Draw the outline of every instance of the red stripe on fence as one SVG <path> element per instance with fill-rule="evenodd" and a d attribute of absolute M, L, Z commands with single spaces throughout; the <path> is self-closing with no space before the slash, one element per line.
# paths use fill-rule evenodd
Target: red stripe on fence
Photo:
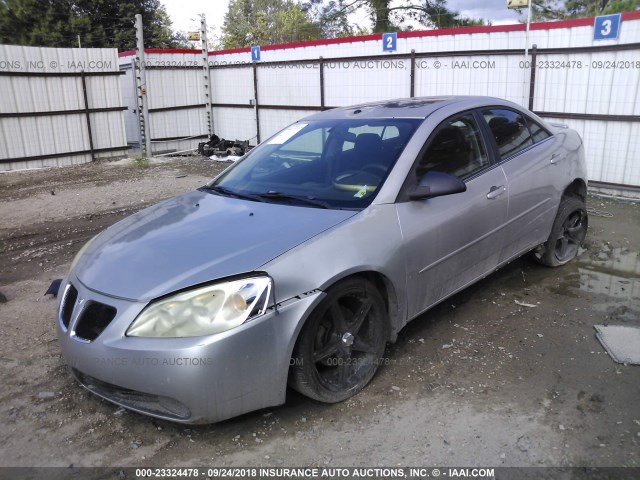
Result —
<path fill-rule="evenodd" d="M 449 28 L 433 30 L 398 32 L 398 38 L 413 38 L 451 35 L 524 31 L 526 27 L 524 24 L 466 27 Z M 371 34 L 367 35 L 286 43 L 261 46 L 263 51 L 341 44 L 381 40 L 381 34 Z M 594 17 L 584 18 L 536 23 L 531 23 L 530 30 L 547 30 L 588 26 L 594 25 Z M 144 53 L 175 54 L 201 54 L 201 50 L 185 49 L 166 49 L 146 48 Z M 223 55 L 237 53 L 250 53 L 250 47 L 211 51 L 208 55 Z M 622 13 L 622 21 L 640 20 L 640 11 Z M 135 55 L 135 49 L 118 53 L 119 57 Z"/>

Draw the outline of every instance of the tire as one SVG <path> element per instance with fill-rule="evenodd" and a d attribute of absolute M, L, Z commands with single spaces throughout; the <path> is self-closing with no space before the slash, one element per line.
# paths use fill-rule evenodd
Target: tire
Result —
<path fill-rule="evenodd" d="M 388 317 L 382 296 L 373 284 L 362 278 L 351 278 L 340 282 L 328 289 L 327 295 L 312 313 L 303 327 L 295 345 L 289 375 L 289 385 L 302 394 L 315 400 L 327 403 L 336 403 L 347 399 L 354 395 L 367 385 L 375 373 L 383 355 L 388 337 Z"/>
<path fill-rule="evenodd" d="M 588 217 L 585 204 L 583 200 L 572 197 L 565 197 L 561 202 L 560 206 L 553 225 L 550 236 L 546 242 L 534 252 L 534 258 L 542 264 L 551 267 L 556 267 L 561 266 L 567 263 L 577 256 L 580 247 L 586 235 L 588 227 Z"/>

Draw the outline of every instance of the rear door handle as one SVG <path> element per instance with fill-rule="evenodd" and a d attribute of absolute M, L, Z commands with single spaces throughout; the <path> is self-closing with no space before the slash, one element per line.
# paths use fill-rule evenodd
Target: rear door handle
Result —
<path fill-rule="evenodd" d="M 487 199 L 494 199 L 501 195 L 506 191 L 506 187 L 503 185 L 499 186 L 492 186 L 488 194 L 487 195 Z"/>
<path fill-rule="evenodd" d="M 563 158 L 560 153 L 555 153 L 553 154 L 552 155 L 550 161 L 551 164 L 557 164 Z"/>

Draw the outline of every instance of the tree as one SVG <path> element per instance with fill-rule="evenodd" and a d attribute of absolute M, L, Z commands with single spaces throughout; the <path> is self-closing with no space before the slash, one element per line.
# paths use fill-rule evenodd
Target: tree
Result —
<path fill-rule="evenodd" d="M 392 0 L 296 0 L 264 0 L 231 0 L 222 29 L 222 42 L 225 48 L 235 48 L 253 45 L 309 40 L 317 38 L 331 38 L 369 33 L 366 29 L 351 23 L 348 17 L 357 10 L 366 9 L 371 19 L 374 33 L 396 31 L 413 28 L 404 24 L 408 21 L 414 20 L 429 28 L 441 28 L 486 24 L 483 20 L 469 19 L 448 8 L 445 0 L 423 0 L 417 1 L 405 0 L 401 5 L 392 4 Z"/>
<path fill-rule="evenodd" d="M 446 0 L 423 0 L 421 4 L 415 5 L 408 5 L 392 8 L 391 11 L 406 11 L 409 18 L 412 18 L 425 26 L 433 28 L 447 28 L 486 25 L 485 21 L 481 19 L 471 19 L 461 16 L 459 12 L 449 9 L 446 4 Z"/>
<path fill-rule="evenodd" d="M 446 0 L 420 0 L 419 2 L 408 0 L 398 5 L 392 5 L 392 0 L 345 0 L 345 2 L 339 2 L 341 8 L 335 8 L 330 11 L 334 17 L 343 14 L 347 15 L 359 9 L 366 9 L 371 19 L 373 32 L 378 33 L 395 31 L 412 28 L 404 26 L 408 20 L 414 20 L 429 28 L 444 28 L 487 24 L 483 20 L 475 19 L 470 19 L 463 17 L 457 12 L 448 8 Z M 312 3 L 322 3 L 322 0 L 312 0 Z"/>
<path fill-rule="evenodd" d="M 146 47 L 168 48 L 182 46 L 184 42 L 171 29 L 171 22 L 165 9 L 159 0 L 125 0 L 121 1 L 105 0 L 0 0 L 0 43 L 36 46 L 67 47 L 77 47 L 79 34 L 82 47 L 114 47 L 125 50 L 134 48 L 136 44 L 135 35 L 135 14 L 142 14 L 145 43 Z"/>
<path fill-rule="evenodd" d="M 327 1 L 321 0 L 310 0 L 300 5 L 302 10 L 310 17 L 311 21 L 317 24 L 320 30 L 321 38 L 334 38 L 369 33 L 358 26 L 350 23 L 348 16 L 353 11 L 346 5 L 344 0 L 331 0 Z"/>
<path fill-rule="evenodd" d="M 66 2 L 41 1 L 35 0 L 0 0 L 0 43 L 24 45 L 39 45 L 56 46 L 72 35 L 72 27 L 78 28 L 83 27 L 82 22 L 76 22 L 71 16 L 70 5 Z"/>
<path fill-rule="evenodd" d="M 640 8 L 640 0 L 567 0 L 563 1 L 555 0 L 533 0 L 532 5 L 532 20 L 537 21 L 554 20 L 561 19 L 591 17 L 599 15 L 629 11 L 633 11 Z M 524 13 L 524 9 L 518 11 Z"/>
<path fill-rule="evenodd" d="M 231 0 L 222 27 L 222 42 L 225 48 L 237 48 L 255 45 L 263 45 L 310 40 L 321 38 L 321 30 L 319 25 L 311 20 L 298 4 L 291 0 Z"/>

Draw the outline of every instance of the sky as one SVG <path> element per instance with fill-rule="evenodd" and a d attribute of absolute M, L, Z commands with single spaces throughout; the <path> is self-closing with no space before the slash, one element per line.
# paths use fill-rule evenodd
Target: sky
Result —
<path fill-rule="evenodd" d="M 464 16 L 471 18 L 482 18 L 491 21 L 494 25 L 514 23 L 518 23 L 519 15 L 515 11 L 507 9 L 506 4 L 506 0 L 449 0 L 447 3 L 448 7 L 459 12 Z"/>
<path fill-rule="evenodd" d="M 174 30 L 185 31 L 197 31 L 200 27 L 200 19 L 199 14 L 204 13 L 206 17 L 208 27 L 214 27 L 215 31 L 219 34 L 228 6 L 229 0 L 162 0 L 172 21 Z M 462 15 L 473 18 L 482 18 L 490 21 L 495 25 L 511 23 L 517 23 L 519 14 L 506 8 L 506 0 L 448 0 L 449 8 L 459 11 Z M 358 24 L 369 27 L 368 18 L 362 13 L 353 17 L 352 21 Z"/>

